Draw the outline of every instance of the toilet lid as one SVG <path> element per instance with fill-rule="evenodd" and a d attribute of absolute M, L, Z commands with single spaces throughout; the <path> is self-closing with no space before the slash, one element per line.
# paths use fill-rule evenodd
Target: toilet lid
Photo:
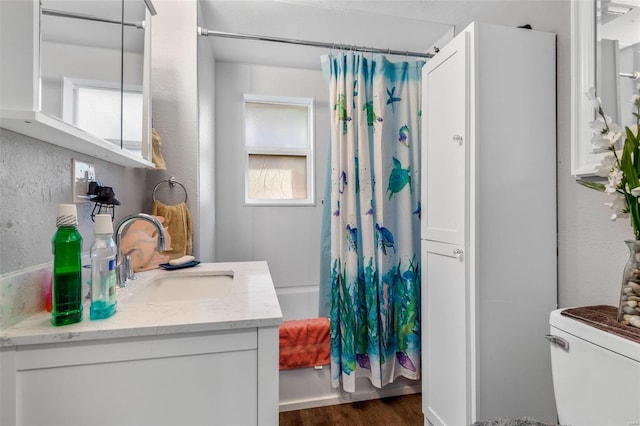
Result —
<path fill-rule="evenodd" d="M 550 313 L 550 326 L 558 329 L 606 349 L 640 362 L 640 343 L 635 342 L 626 338 L 613 334 L 572 318 L 561 314 L 564 309 L 558 309 Z"/>

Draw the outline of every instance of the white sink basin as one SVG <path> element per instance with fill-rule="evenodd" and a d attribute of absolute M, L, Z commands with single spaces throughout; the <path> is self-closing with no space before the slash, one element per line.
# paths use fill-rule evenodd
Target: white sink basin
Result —
<path fill-rule="evenodd" d="M 190 270 L 168 271 L 153 278 L 143 285 L 134 289 L 121 300 L 119 299 L 119 303 L 161 303 L 178 302 L 222 298 L 230 293 L 233 285 L 234 271 L 228 270 L 202 271 L 196 269 Z"/>

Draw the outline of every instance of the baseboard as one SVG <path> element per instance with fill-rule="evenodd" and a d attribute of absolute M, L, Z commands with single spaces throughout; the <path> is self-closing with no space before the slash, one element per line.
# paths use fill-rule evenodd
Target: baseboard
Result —
<path fill-rule="evenodd" d="M 342 393 L 328 396 L 324 396 L 320 398 L 309 399 L 280 403 L 278 411 L 282 412 L 342 404 L 389 397 L 421 393 L 421 383 L 419 382 L 416 384 L 397 386 L 389 385 L 383 389 L 378 389 L 371 391 L 348 393 Z"/>

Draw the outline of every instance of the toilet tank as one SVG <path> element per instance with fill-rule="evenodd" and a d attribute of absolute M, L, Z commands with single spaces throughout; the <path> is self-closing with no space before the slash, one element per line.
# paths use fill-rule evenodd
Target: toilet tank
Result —
<path fill-rule="evenodd" d="M 560 339 L 550 345 L 554 389 L 559 422 L 562 425 L 587 426 L 640 426 L 640 344 L 596 328 L 577 320 L 561 315 L 561 310 L 556 310 L 550 314 L 550 334 Z M 565 349 L 564 342 L 568 345 Z"/>

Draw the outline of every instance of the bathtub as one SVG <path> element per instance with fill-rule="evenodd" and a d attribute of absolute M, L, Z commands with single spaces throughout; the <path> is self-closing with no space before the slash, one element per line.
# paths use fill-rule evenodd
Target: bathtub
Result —
<path fill-rule="evenodd" d="M 357 379 L 355 393 L 350 393 L 337 389 L 332 388 L 331 381 L 330 366 L 302 368 L 291 370 L 281 370 L 279 377 L 279 408 L 281 412 L 309 408 L 401 395 L 421 393 L 421 382 L 407 379 L 400 377 L 382 389 L 374 388 L 366 378 Z M 301 286 L 297 287 L 287 287 L 275 288 L 283 315 L 283 320 L 315 318 L 318 312 L 318 286 Z"/>

